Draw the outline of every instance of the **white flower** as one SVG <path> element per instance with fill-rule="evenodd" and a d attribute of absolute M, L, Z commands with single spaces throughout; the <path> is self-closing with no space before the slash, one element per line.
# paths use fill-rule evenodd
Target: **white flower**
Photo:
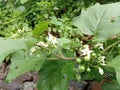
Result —
<path fill-rule="evenodd" d="M 85 48 L 82 50 L 81 49 L 82 55 L 82 56 L 87 55 L 88 57 L 89 58 L 90 58 L 90 54 L 94 51 L 90 50 L 89 51 L 89 46 L 88 45 L 84 45 Z"/>
<path fill-rule="evenodd" d="M 47 41 L 54 45 L 57 43 L 57 38 L 53 36 L 53 35 L 48 32 L 48 36 Z"/>
<path fill-rule="evenodd" d="M 101 59 L 102 65 L 106 65 L 105 62 L 105 56 L 101 56 Z"/>
<path fill-rule="evenodd" d="M 101 63 L 101 65 L 106 65 L 105 62 L 105 56 L 100 56 L 99 59 Z"/>
<path fill-rule="evenodd" d="M 37 43 L 38 46 L 47 47 L 48 47 L 48 44 L 45 43 L 41 41 Z"/>
<path fill-rule="evenodd" d="M 30 55 L 31 55 L 36 51 L 36 47 L 32 47 L 30 50 Z"/>
<path fill-rule="evenodd" d="M 101 49 L 103 50 L 104 48 L 103 49 L 103 44 L 99 43 L 98 42 L 95 46 L 96 48 Z"/>
<path fill-rule="evenodd" d="M 100 67 L 98 68 L 100 75 L 103 75 L 104 73 L 103 69 Z"/>
<path fill-rule="evenodd" d="M 36 49 L 33 47 L 29 50 L 33 53 L 33 51 L 34 53 Z"/>
<path fill-rule="evenodd" d="M 79 41 L 81 42 L 82 45 L 83 43 L 83 41 Z"/>

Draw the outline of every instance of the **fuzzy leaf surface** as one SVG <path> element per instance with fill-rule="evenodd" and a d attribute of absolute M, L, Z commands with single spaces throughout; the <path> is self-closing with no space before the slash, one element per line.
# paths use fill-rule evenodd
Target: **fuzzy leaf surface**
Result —
<path fill-rule="evenodd" d="M 120 33 L 120 24 L 119 26 L 120 20 L 120 12 L 117 10 L 120 9 L 120 2 L 117 3 L 107 4 L 103 5 L 97 4 L 91 7 L 90 7 L 86 10 L 82 10 L 81 15 L 77 17 L 76 16 L 73 20 L 74 25 L 84 34 L 89 35 L 95 35 L 95 39 L 100 42 L 103 42 L 109 39 L 114 35 L 118 33 Z"/>

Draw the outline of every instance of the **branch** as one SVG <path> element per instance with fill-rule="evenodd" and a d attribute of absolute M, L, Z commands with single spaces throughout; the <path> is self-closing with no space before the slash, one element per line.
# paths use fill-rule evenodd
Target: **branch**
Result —
<path fill-rule="evenodd" d="M 59 55 L 53 52 L 51 53 L 61 59 L 66 60 L 76 60 L 76 58 L 69 58 L 62 55 Z"/>
<path fill-rule="evenodd" d="M 66 60 L 76 60 L 76 58 L 72 58 L 66 57 L 62 55 L 57 54 L 53 52 L 51 52 L 51 53 L 61 59 Z M 50 51 L 46 48 L 42 47 L 43 48 L 48 51 Z M 35 45 L 39 47 L 41 46 L 37 45 Z"/>

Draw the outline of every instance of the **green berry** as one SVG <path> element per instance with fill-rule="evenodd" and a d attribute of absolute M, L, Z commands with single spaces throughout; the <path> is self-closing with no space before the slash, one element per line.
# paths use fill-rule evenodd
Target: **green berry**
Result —
<path fill-rule="evenodd" d="M 84 72 L 85 70 L 85 66 L 80 66 L 77 68 L 81 71 L 79 72 Z"/>
<path fill-rule="evenodd" d="M 94 53 L 92 53 L 92 56 L 95 57 L 97 55 Z"/>
<path fill-rule="evenodd" d="M 92 70 L 88 67 L 86 71 L 89 72 Z"/>
<path fill-rule="evenodd" d="M 77 58 L 76 61 L 77 63 L 81 63 L 82 60 L 79 58 Z"/>
<path fill-rule="evenodd" d="M 90 60 L 91 59 L 87 56 L 85 56 L 84 59 L 84 61 L 89 62 Z"/>

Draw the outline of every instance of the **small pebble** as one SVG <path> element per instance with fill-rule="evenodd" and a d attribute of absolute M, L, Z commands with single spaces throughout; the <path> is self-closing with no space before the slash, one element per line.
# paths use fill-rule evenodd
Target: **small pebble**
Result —
<path fill-rule="evenodd" d="M 32 82 L 24 82 L 23 85 L 23 89 L 20 90 L 35 90 L 36 86 L 36 84 Z"/>
<path fill-rule="evenodd" d="M 24 90 L 35 90 L 31 87 L 25 87 Z"/>

